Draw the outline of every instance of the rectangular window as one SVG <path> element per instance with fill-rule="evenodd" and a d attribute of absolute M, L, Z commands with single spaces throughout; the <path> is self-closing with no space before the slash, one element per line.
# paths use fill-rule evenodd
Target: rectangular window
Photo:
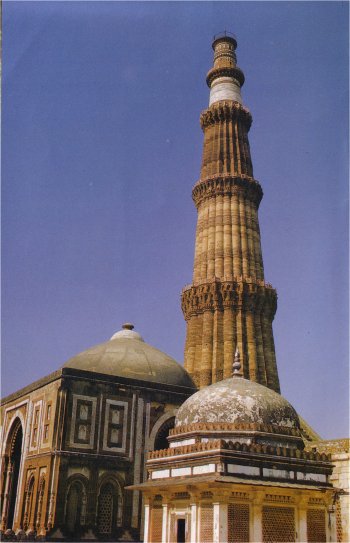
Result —
<path fill-rule="evenodd" d="M 127 439 L 128 404 L 126 401 L 107 399 L 106 402 L 106 406 L 104 423 L 103 442 L 103 449 L 122 453 L 126 453 Z"/>
<path fill-rule="evenodd" d="M 49 404 L 47 405 L 46 420 L 48 421 L 50 420 L 51 414 L 51 404 Z"/>
<path fill-rule="evenodd" d="M 82 449 L 91 449 L 94 445 L 97 402 L 97 398 L 83 395 L 73 394 L 71 411 L 72 413 L 71 424 L 69 438 L 69 444 L 70 446 Z"/>
<path fill-rule="evenodd" d="M 109 422 L 108 426 L 107 447 L 122 447 L 123 431 L 123 425 L 124 413 L 125 409 L 123 406 L 115 405 L 111 405 L 109 411 Z"/>
<path fill-rule="evenodd" d="M 79 399 L 77 400 L 76 419 L 74 438 L 74 441 L 77 443 L 87 444 L 90 442 L 92 419 L 92 411 L 93 406 L 91 401 L 88 401 Z"/>
<path fill-rule="evenodd" d="M 39 415 L 40 409 L 38 408 L 35 409 L 34 422 L 34 426 L 37 426 L 38 424 L 39 419 Z"/>
<path fill-rule="evenodd" d="M 37 403 L 37 407 L 35 407 L 34 412 L 33 421 L 32 432 L 31 447 L 36 447 L 38 438 L 39 428 L 40 408 Z"/>
<path fill-rule="evenodd" d="M 48 435 L 49 425 L 47 424 L 44 426 L 43 441 L 47 441 L 48 439 Z"/>

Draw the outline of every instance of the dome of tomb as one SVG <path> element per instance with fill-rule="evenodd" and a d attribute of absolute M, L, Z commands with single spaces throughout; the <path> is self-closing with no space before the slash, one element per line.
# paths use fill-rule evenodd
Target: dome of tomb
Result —
<path fill-rule="evenodd" d="M 201 435 L 209 438 L 218 437 L 225 439 L 232 439 L 238 436 L 245 437 L 253 437 L 258 441 L 269 441 L 277 439 L 281 443 L 294 441 L 301 445 L 300 422 L 297 413 L 290 403 L 282 396 L 276 392 L 262 385 L 242 377 L 238 352 L 238 363 L 236 353 L 233 376 L 229 378 L 206 387 L 195 393 L 182 404 L 177 413 L 172 440 L 177 441 L 195 435 Z"/>
<path fill-rule="evenodd" d="M 185 387 L 196 390 L 196 388 L 191 378 L 181 365 L 165 353 L 146 343 L 139 333 L 135 332 L 131 323 L 125 323 L 121 330 L 115 333 L 110 340 L 90 348 L 71 358 L 62 367 L 125 378 L 151 382 L 161 384 Z"/>

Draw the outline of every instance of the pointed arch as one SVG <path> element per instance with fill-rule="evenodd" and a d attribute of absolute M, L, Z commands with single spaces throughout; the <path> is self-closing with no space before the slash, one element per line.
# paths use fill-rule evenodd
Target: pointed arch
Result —
<path fill-rule="evenodd" d="M 18 485 L 19 477 L 22 461 L 23 439 L 24 435 L 22 419 L 16 415 L 10 425 L 4 445 L 5 452 L 2 473 L 2 477 L 3 485 L 1 491 L 2 495 L 1 530 L 13 529 L 15 512 L 18 494 Z"/>
<path fill-rule="evenodd" d="M 117 528 L 122 526 L 123 516 L 123 494 L 121 485 L 118 479 L 113 474 L 105 474 L 99 481 L 98 498 L 97 502 L 96 521 L 98 532 L 102 535 L 106 536 L 114 533 Z"/>
<path fill-rule="evenodd" d="M 28 530 L 31 521 L 33 508 L 34 495 L 35 481 L 35 477 L 34 473 L 29 475 L 27 483 L 25 489 L 24 501 L 23 506 L 22 525 L 24 530 Z"/>
<path fill-rule="evenodd" d="M 38 489 L 35 510 L 34 519 L 33 523 L 34 527 L 34 530 L 38 533 L 40 532 L 41 526 L 42 512 L 43 506 L 44 492 L 45 494 L 46 479 L 44 474 L 40 476 L 40 477 L 38 485 Z"/>
<path fill-rule="evenodd" d="M 164 444 L 165 440 L 168 435 L 170 429 L 174 427 L 175 418 L 178 410 L 179 409 L 175 408 L 165 413 L 157 420 L 152 429 L 149 436 L 148 443 L 148 450 L 150 451 L 154 450 L 156 446 L 158 435 Z M 158 443 L 160 441 L 158 438 Z"/>
<path fill-rule="evenodd" d="M 86 517 L 87 498 L 88 480 L 82 474 L 74 474 L 68 481 L 65 502 L 65 511 L 64 515 L 66 528 L 70 535 L 79 535 L 81 528 L 85 525 Z"/>

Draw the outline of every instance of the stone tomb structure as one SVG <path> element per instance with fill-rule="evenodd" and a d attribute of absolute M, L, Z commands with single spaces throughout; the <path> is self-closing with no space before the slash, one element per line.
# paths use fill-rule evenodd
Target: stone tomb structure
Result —
<path fill-rule="evenodd" d="M 138 491 L 130 492 L 125 490 L 125 486 L 143 481 L 145 477 L 144 466 L 148 451 L 167 446 L 166 437 L 173 426 L 176 409 L 196 390 L 192 381 L 182 366 L 165 354 L 144 342 L 132 325 L 127 324 L 108 341 L 91 348 L 71 359 L 59 370 L 4 399 L 1 406 L 2 428 L 1 473 L 1 531 L 4 539 L 38 539 L 139 540 L 141 524 L 141 499 Z"/>
<path fill-rule="evenodd" d="M 146 508 L 144 543 L 183 543 L 264 542 L 311 541 L 337 541 L 337 530 L 334 505 L 339 491 L 333 487 L 330 479 L 332 472 L 331 455 L 318 452 L 306 452 L 298 416 L 292 406 L 280 395 L 264 386 L 243 378 L 237 351 L 233 377 L 204 388 L 188 399 L 178 411 L 174 428 L 169 435 L 169 449 L 151 452 L 147 464 L 149 478 L 146 483 L 132 487 L 144 491 Z"/>

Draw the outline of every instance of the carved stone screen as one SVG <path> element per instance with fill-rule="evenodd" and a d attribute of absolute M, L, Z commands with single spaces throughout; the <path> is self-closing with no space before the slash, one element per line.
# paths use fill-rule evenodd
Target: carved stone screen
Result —
<path fill-rule="evenodd" d="M 153 509 L 152 507 L 151 518 L 151 537 L 150 541 L 153 543 L 161 543 L 162 539 L 162 517 L 163 513 L 162 511 L 162 507 L 154 507 Z"/>
<path fill-rule="evenodd" d="M 326 541 L 326 528 L 325 524 L 326 522 L 325 515 L 325 511 L 321 509 L 308 509 L 307 514 L 307 534 L 308 542 L 321 543 Z"/>
<path fill-rule="evenodd" d="M 249 505 L 245 504 L 229 504 L 228 509 L 228 543 L 244 543 L 249 541 Z"/>
<path fill-rule="evenodd" d="M 284 507 L 264 506 L 263 509 L 262 521 L 263 531 L 263 543 L 278 543 L 282 542 L 286 543 L 295 541 L 295 520 L 294 509 L 289 507 Z"/>
<path fill-rule="evenodd" d="M 98 518 L 98 529 L 101 534 L 110 534 L 112 531 L 113 515 L 114 490 L 113 485 L 109 484 L 105 484 L 101 489 L 99 497 Z"/>
<path fill-rule="evenodd" d="M 201 543 L 212 543 L 213 539 L 213 509 L 212 505 L 202 505 L 200 509 L 200 539 Z"/>

